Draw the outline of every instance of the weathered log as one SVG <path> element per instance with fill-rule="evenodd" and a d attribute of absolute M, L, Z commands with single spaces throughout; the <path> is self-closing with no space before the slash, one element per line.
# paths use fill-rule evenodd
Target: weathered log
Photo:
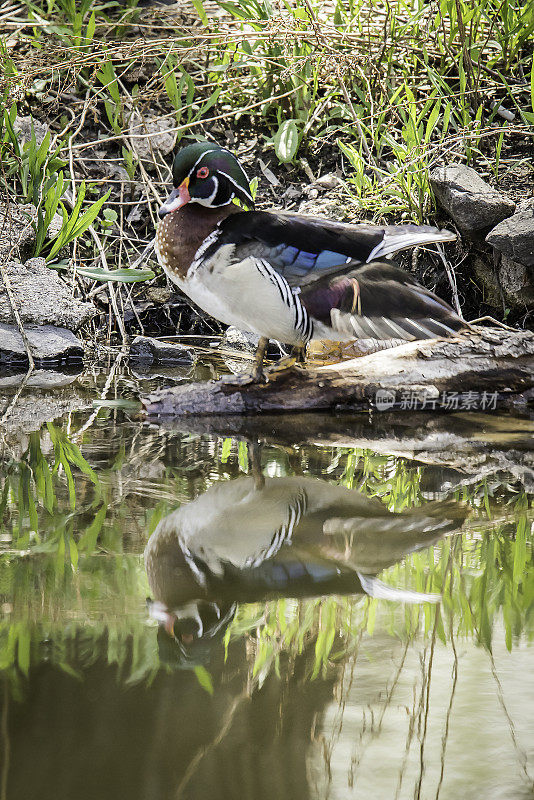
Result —
<path fill-rule="evenodd" d="M 486 411 L 509 405 L 511 395 L 525 405 L 534 399 L 534 334 L 530 332 L 477 328 L 470 332 L 452 339 L 418 341 L 327 367 L 302 369 L 294 367 L 273 374 L 267 383 L 244 386 L 232 386 L 219 381 L 189 384 L 157 391 L 142 398 L 146 414 L 163 416 L 246 414 L 337 409 L 366 410 L 371 408 L 413 410 L 461 410 Z"/>

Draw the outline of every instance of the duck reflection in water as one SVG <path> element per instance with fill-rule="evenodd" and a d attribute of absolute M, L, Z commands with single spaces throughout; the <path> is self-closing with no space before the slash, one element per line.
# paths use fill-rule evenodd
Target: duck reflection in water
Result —
<path fill-rule="evenodd" d="M 375 597 L 406 602 L 437 601 L 440 597 L 389 587 L 375 577 L 380 571 L 400 561 L 407 554 L 429 546 L 445 535 L 459 529 L 466 512 L 453 501 L 436 502 L 401 513 L 390 513 L 378 499 L 367 497 L 360 492 L 313 478 L 302 477 L 257 479 L 246 477 L 215 484 L 194 501 L 179 508 L 160 521 L 145 548 L 145 565 L 153 597 L 149 612 L 179 644 L 184 655 L 193 653 L 196 643 L 220 637 L 233 615 L 238 602 L 256 602 L 279 597 L 307 597 L 316 595 L 362 593 Z"/>

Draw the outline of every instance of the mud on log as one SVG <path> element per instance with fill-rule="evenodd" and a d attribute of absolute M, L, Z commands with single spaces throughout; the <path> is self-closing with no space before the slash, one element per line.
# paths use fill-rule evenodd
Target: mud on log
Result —
<path fill-rule="evenodd" d="M 412 410 L 444 408 L 440 401 L 444 393 L 465 393 L 492 394 L 494 401 L 490 409 L 514 404 L 525 407 L 534 401 L 534 332 L 479 328 L 453 339 L 417 341 L 331 366 L 318 368 L 290 368 L 274 374 L 265 385 L 231 386 L 218 381 L 189 384 L 157 391 L 141 398 L 147 415 L 167 416 L 247 414 L 338 409 L 365 410 L 376 407 L 378 391 L 389 408 Z M 406 395 L 421 398 L 417 405 L 406 403 Z M 490 406 L 473 405 L 473 410 L 487 410 Z"/>

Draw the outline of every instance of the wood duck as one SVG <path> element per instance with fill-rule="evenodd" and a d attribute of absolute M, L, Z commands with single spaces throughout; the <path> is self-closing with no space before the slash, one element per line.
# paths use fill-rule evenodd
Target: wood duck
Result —
<path fill-rule="evenodd" d="M 348 224 L 285 212 L 255 211 L 248 178 L 233 153 L 215 144 L 206 142 L 188 145 L 177 153 L 173 165 L 173 190 L 159 210 L 160 221 L 156 236 L 156 255 L 167 274 L 192 301 L 221 322 L 260 335 L 253 372 L 241 382 L 264 380 L 263 361 L 269 338 L 302 350 L 312 338 L 344 341 L 365 338 L 414 340 L 452 335 L 466 324 L 447 303 L 418 284 L 412 276 L 384 259 L 401 250 L 418 245 L 455 240 L 455 234 L 432 227 L 412 225 L 387 226 Z M 236 198 L 250 210 L 243 211 L 234 202 Z"/>
<path fill-rule="evenodd" d="M 303 597 L 323 594 L 364 593 L 374 597 L 405 602 L 436 601 L 438 597 L 388 586 L 375 577 L 382 570 L 402 560 L 407 554 L 427 547 L 460 527 L 465 517 L 465 510 L 453 501 L 440 501 L 399 513 L 390 512 L 378 499 L 368 497 L 357 491 L 309 477 L 265 478 L 260 484 L 251 476 L 230 481 L 216 483 L 194 501 L 179 508 L 162 519 L 149 539 L 144 554 L 146 571 L 153 598 L 151 613 L 174 638 L 179 630 L 183 644 L 218 631 L 236 602 L 257 602 L 276 597 Z"/>

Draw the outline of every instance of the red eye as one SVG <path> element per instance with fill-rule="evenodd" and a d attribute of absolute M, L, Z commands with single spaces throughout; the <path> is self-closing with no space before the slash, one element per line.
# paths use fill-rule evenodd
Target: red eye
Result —
<path fill-rule="evenodd" d="M 209 171 L 208 167 L 204 166 L 197 171 L 197 177 L 202 179 L 208 177 L 209 173 Z"/>

